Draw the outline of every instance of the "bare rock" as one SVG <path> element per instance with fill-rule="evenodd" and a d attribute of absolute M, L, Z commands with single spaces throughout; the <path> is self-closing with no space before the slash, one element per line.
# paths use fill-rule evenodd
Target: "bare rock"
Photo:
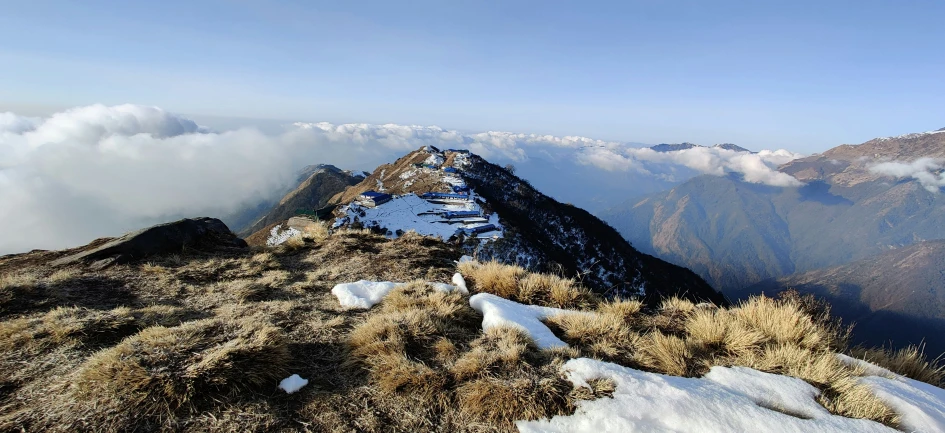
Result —
<path fill-rule="evenodd" d="M 80 261 L 93 263 L 96 268 L 102 268 L 115 264 L 125 263 L 156 255 L 175 253 L 188 249 L 201 250 L 213 250 L 223 248 L 247 248 L 246 242 L 234 235 L 220 219 L 201 217 L 203 218 L 186 219 L 154 226 L 126 234 L 120 237 L 96 246 L 92 244 L 80 252 L 52 261 L 50 265 L 57 266 L 75 263 Z"/>

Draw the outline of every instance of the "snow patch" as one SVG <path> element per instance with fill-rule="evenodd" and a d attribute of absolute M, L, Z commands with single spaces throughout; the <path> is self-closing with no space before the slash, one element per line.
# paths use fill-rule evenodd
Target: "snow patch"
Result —
<path fill-rule="evenodd" d="M 452 282 L 457 289 L 463 294 L 469 294 L 467 286 L 465 281 L 462 275 L 457 272 L 452 276 Z"/>
<path fill-rule="evenodd" d="M 397 237 L 397 231 L 405 232 L 413 230 L 422 235 L 436 237 L 447 240 L 461 229 L 469 229 L 492 223 L 498 230 L 482 234 L 490 239 L 501 237 L 503 229 L 498 220 L 498 215 L 494 213 L 490 215 L 488 222 L 461 221 L 448 221 L 442 215 L 447 211 L 482 211 L 476 202 L 455 202 L 448 204 L 438 204 L 425 200 L 413 193 L 395 197 L 390 201 L 373 208 L 365 207 L 353 203 L 341 209 L 345 216 L 340 218 L 333 224 L 333 229 L 359 220 L 365 227 L 377 226 L 386 229 L 391 237 Z"/>
<path fill-rule="evenodd" d="M 344 283 L 336 285 L 330 292 L 337 297 L 341 306 L 350 309 L 369 309 L 384 299 L 391 291 L 397 287 L 405 285 L 407 283 L 383 282 L 378 282 L 365 280 L 361 280 L 353 283 Z M 461 286 L 435 282 L 425 283 L 435 290 L 448 293 L 457 291 L 463 294 L 468 294 L 468 290 L 465 287 L 465 283 Z"/>
<path fill-rule="evenodd" d="M 443 164 L 444 160 L 443 156 L 437 153 L 432 153 L 425 159 L 424 164 L 435 166 L 439 166 Z"/>
<path fill-rule="evenodd" d="M 377 282 L 365 280 L 361 280 L 353 283 L 344 283 L 334 286 L 331 293 L 338 298 L 339 302 L 344 308 L 353 309 L 369 309 L 381 301 L 390 291 L 399 286 L 404 285 L 404 283 L 385 282 Z"/>
<path fill-rule="evenodd" d="M 848 365 L 862 368 L 867 376 L 858 380 L 871 388 L 876 396 L 901 416 L 901 425 L 906 431 L 923 432 L 945 432 L 945 390 L 926 383 L 914 380 L 897 374 L 869 362 L 841 354 L 837 354 L 838 358 Z"/>
<path fill-rule="evenodd" d="M 896 139 L 910 139 L 917 138 L 928 135 L 932 135 L 941 133 L 945 133 L 945 130 L 934 130 L 936 131 L 931 131 L 916 133 L 905 134 L 897 136 L 885 137 L 879 138 L 876 140 L 882 141 L 886 141 Z"/>
<path fill-rule="evenodd" d="M 638 432 L 720 433 L 739 432 L 897 432 L 890 428 L 869 420 L 847 418 L 830 414 L 814 400 L 820 391 L 800 379 L 761 372 L 743 367 L 714 367 L 702 378 L 685 378 L 645 372 L 610 363 L 584 358 L 569 360 L 562 368 L 570 382 L 576 386 L 586 386 L 591 379 L 610 379 L 617 385 L 612 398 L 577 402 L 578 409 L 571 416 L 556 416 L 549 420 L 517 421 L 517 426 L 520 432 L 573 432 L 577 433 Z"/>
<path fill-rule="evenodd" d="M 487 293 L 479 293 L 470 298 L 470 306 L 483 315 L 482 327 L 484 331 L 492 328 L 505 327 L 511 327 L 522 330 L 532 338 L 540 349 L 548 349 L 558 347 L 569 347 L 566 343 L 556 337 L 541 321 L 553 316 L 565 314 L 579 314 L 586 315 L 592 313 L 531 305 L 522 304 Z"/>
<path fill-rule="evenodd" d="M 297 235 L 301 235 L 300 231 L 294 228 L 290 227 L 287 229 L 280 232 L 282 225 L 277 225 L 270 230 L 270 234 L 266 241 L 266 245 L 271 247 L 279 245 L 283 243 L 292 237 Z"/>
<path fill-rule="evenodd" d="M 306 379 L 301 378 L 298 374 L 294 374 L 289 377 L 282 380 L 279 385 L 279 388 L 283 389 L 287 394 L 291 394 L 297 391 L 309 383 L 310 382 Z"/>

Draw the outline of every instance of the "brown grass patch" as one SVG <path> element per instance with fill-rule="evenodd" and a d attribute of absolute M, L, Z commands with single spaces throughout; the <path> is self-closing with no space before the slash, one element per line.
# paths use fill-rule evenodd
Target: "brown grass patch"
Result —
<path fill-rule="evenodd" d="M 286 367 L 289 362 L 287 343 L 281 330 L 270 325 L 260 316 L 241 319 L 225 319 L 215 318 L 186 323 L 176 327 L 159 326 L 148 328 L 112 348 L 99 352 L 87 360 L 79 370 L 76 381 L 76 396 L 94 406 L 112 407 L 133 418 L 168 417 L 184 406 L 192 407 L 195 403 L 210 403 L 214 397 L 230 395 L 263 386 L 275 386 L 286 374 Z"/>

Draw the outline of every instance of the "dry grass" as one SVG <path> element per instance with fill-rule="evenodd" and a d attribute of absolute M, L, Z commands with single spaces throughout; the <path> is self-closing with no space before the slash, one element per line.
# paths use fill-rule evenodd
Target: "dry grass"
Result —
<path fill-rule="evenodd" d="M 206 401 L 215 396 L 226 396 L 273 383 L 285 376 L 290 359 L 286 340 L 282 331 L 258 316 L 242 319 L 228 319 L 214 318 L 191 322 L 175 327 L 159 326 L 148 328 L 114 347 L 95 354 L 82 365 L 77 374 L 75 391 L 78 398 L 95 407 L 111 407 L 132 418 L 166 417 L 196 401 Z"/>
<path fill-rule="evenodd" d="M 0 274 L 0 313 L 5 313 L 7 310 L 15 308 L 15 305 L 21 303 L 23 299 L 27 299 L 34 295 L 39 289 L 40 279 L 37 272 L 23 271 Z"/>
<path fill-rule="evenodd" d="M 844 349 L 847 331 L 831 318 L 825 304 L 790 294 L 781 299 L 756 298 L 727 310 L 670 298 L 651 311 L 635 300 L 602 301 L 572 280 L 496 263 L 464 263 L 459 267 L 473 291 L 493 293 L 523 303 L 589 311 L 594 315 L 563 315 L 550 318 L 546 323 L 570 348 L 542 351 L 522 332 L 505 327 L 481 332 L 481 315 L 469 307 L 467 296 L 433 290 L 426 281 L 448 282 L 455 271 L 456 247 L 409 232 L 394 241 L 367 231 L 346 230 L 324 236 L 310 233 L 298 250 L 260 248 L 242 253 L 180 255 L 152 258 L 153 263 L 119 266 L 104 271 L 64 270 L 60 275 L 40 267 L 0 276 L 0 296 L 38 307 L 16 309 L 0 327 L 0 431 L 23 429 L 69 431 L 104 430 L 247 431 L 515 431 L 513 421 L 571 413 L 578 399 L 602 398 L 615 391 L 612 381 L 592 381 L 591 388 L 574 389 L 561 377 L 560 366 L 569 358 L 587 356 L 653 372 L 698 378 L 714 365 L 741 366 L 801 378 L 821 390 L 820 403 L 834 413 L 897 425 L 897 415 L 856 381 L 864 371 L 841 363 L 834 354 Z M 410 281 L 369 311 L 345 311 L 329 293 L 332 285 L 361 279 Z M 940 384 L 943 372 L 917 349 L 894 352 L 853 349 L 852 354 L 913 378 Z M 293 372 L 311 380 L 311 384 L 289 397 L 274 386 Z M 59 299 L 38 301 L 54 289 Z"/>
<path fill-rule="evenodd" d="M 394 396 L 409 394 L 411 399 L 418 399 L 439 417 L 471 419 L 478 423 L 502 426 L 503 430 L 511 430 L 516 419 L 533 419 L 565 413 L 571 408 L 570 385 L 558 375 L 557 368 L 563 360 L 549 353 L 540 352 L 526 335 L 517 330 L 505 328 L 493 329 L 483 334 L 478 330 L 481 319 L 462 295 L 435 291 L 422 282 L 415 282 L 390 293 L 377 312 L 351 332 L 349 342 L 353 356 L 370 371 L 371 382 L 381 390 Z"/>
<path fill-rule="evenodd" d="M 744 322 L 746 326 L 761 333 L 767 339 L 776 343 L 793 344 L 806 348 L 833 347 L 833 336 L 829 329 L 825 329 L 817 324 L 811 316 L 807 314 L 793 301 L 779 301 L 765 297 L 754 297 L 735 308 L 732 312 L 736 320 Z"/>
<path fill-rule="evenodd" d="M 308 225 L 300 229 L 302 237 L 307 240 L 317 243 L 320 243 L 328 239 L 329 235 L 330 235 L 327 221 L 315 221 L 314 224 Z"/>
<path fill-rule="evenodd" d="M 18 272 L 13 272 L 0 275 L 0 290 L 5 291 L 11 289 L 30 287 L 34 286 L 38 283 L 40 279 L 36 272 L 27 272 L 22 271 Z"/>
<path fill-rule="evenodd" d="M 674 335 L 666 335 L 656 330 L 643 336 L 639 343 L 639 350 L 636 359 L 638 363 L 649 369 L 670 375 L 685 376 L 689 370 L 692 355 L 685 340 Z"/>
<path fill-rule="evenodd" d="M 148 263 L 142 264 L 140 268 L 142 273 L 151 274 L 163 274 L 168 272 L 168 269 L 166 267 L 149 262 Z"/>
<path fill-rule="evenodd" d="M 52 285 L 61 284 L 77 277 L 80 275 L 80 270 L 73 268 L 68 268 L 64 269 L 60 269 L 55 271 L 47 277 L 45 278 L 45 282 Z"/>
<path fill-rule="evenodd" d="M 858 347 L 851 349 L 850 354 L 855 357 L 870 362 L 900 375 L 941 387 L 945 382 L 945 365 L 941 364 L 941 358 L 929 361 L 925 354 L 923 346 L 912 345 L 898 350 L 889 350 L 881 348 L 870 348 Z"/>
<path fill-rule="evenodd" d="M 615 314 L 600 314 L 589 316 L 573 314 L 566 314 L 551 317 L 548 322 L 552 329 L 557 329 L 562 338 L 569 343 L 580 348 L 585 355 L 599 359 L 624 365 L 636 365 L 635 356 L 636 348 L 641 346 L 639 334 L 632 329 L 621 315 Z"/>
<path fill-rule="evenodd" d="M 600 302 L 597 296 L 589 290 L 577 284 L 575 280 L 548 274 L 530 273 L 521 267 L 513 265 L 508 265 L 492 261 L 482 263 L 471 261 L 459 264 L 459 270 L 473 290 L 492 294 L 521 303 L 571 309 L 591 309 Z"/>

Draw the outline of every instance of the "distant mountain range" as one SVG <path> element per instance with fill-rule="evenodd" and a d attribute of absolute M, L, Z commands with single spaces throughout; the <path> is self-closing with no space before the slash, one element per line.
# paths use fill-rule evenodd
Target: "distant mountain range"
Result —
<path fill-rule="evenodd" d="M 672 144 L 661 144 L 650 146 L 650 149 L 659 152 L 669 152 L 689 149 L 703 147 L 707 147 L 696 144 L 687 142 Z M 749 150 L 731 143 L 724 143 L 711 146 L 712 148 L 716 148 L 730 150 L 738 152 L 750 152 Z"/>
<path fill-rule="evenodd" d="M 886 252 L 901 253 L 900 249 L 925 241 L 945 238 L 945 197 L 939 185 L 945 185 L 942 165 L 945 160 L 945 134 L 940 131 L 874 139 L 859 145 L 842 145 L 820 154 L 788 162 L 777 169 L 803 182 L 803 186 L 782 188 L 743 182 L 737 174 L 726 176 L 699 176 L 668 190 L 612 208 L 600 214 L 640 250 L 691 269 L 731 296 L 743 296 L 747 287 L 769 279 L 801 274 L 780 280 L 780 286 L 806 288 L 819 277 L 831 276 L 824 284 L 861 284 L 855 278 L 832 267 L 853 263 L 874 263 L 865 260 Z M 940 290 L 941 279 L 923 280 L 925 274 L 934 274 L 945 268 L 945 262 L 916 262 L 915 276 L 899 293 L 902 305 L 917 305 L 924 302 L 918 293 Z M 882 302 L 866 301 L 869 311 L 893 311 Z M 945 318 L 945 310 L 939 309 L 935 316 Z M 871 284 L 861 289 L 872 294 Z"/>

